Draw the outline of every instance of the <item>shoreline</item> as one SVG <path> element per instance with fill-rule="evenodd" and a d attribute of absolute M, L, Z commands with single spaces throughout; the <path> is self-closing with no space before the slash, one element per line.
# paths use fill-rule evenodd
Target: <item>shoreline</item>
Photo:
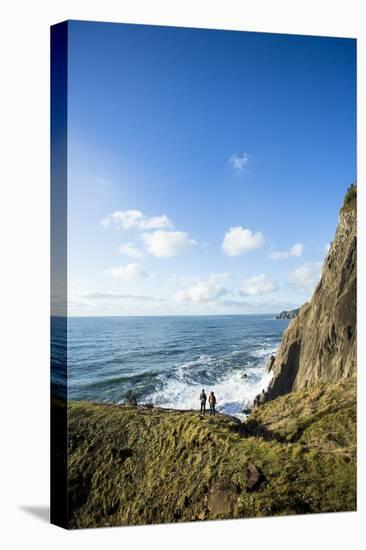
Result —
<path fill-rule="evenodd" d="M 222 419 L 232 420 L 239 424 L 243 424 L 243 422 L 236 416 L 221 412 L 217 410 L 214 415 L 209 415 L 208 408 L 205 415 L 201 414 L 199 408 L 195 409 L 182 409 L 168 408 L 141 403 L 136 405 L 130 405 L 121 403 L 107 402 L 102 402 L 91 400 L 83 400 L 65 399 L 66 405 L 79 404 L 79 405 L 86 404 L 101 407 L 115 407 L 132 412 L 135 411 L 154 411 L 163 413 L 194 414 L 198 417 L 210 419 L 218 417 Z M 54 399 L 60 399 L 55 397 L 54 397 Z"/>
<path fill-rule="evenodd" d="M 113 405 L 121 407 L 130 407 L 168 411 L 199 413 L 199 404 L 197 404 L 197 408 L 188 408 L 165 406 L 161 404 L 157 405 L 151 402 L 141 402 L 134 406 L 129 405 L 123 402 L 113 401 L 101 401 L 94 399 L 67 398 L 67 402 L 83 402 L 101 405 Z M 273 378 L 273 373 L 268 368 L 269 361 L 270 356 L 278 351 L 279 347 L 278 345 L 273 352 L 273 350 L 267 355 L 260 382 L 258 384 L 258 389 L 255 391 L 259 393 L 263 390 L 267 392 L 267 391 Z M 253 397 L 248 404 L 240 403 L 241 411 L 245 409 L 250 409 L 251 413 L 248 414 L 241 412 L 236 415 L 221 411 L 216 408 L 216 414 L 218 414 L 239 420 L 240 422 L 245 421 L 254 410 L 254 400 L 256 396 L 253 391 Z M 266 385 L 262 387 L 261 382 L 266 375 L 271 375 L 271 376 Z M 246 371 L 248 367 L 241 367 Z M 206 414 L 208 417 L 208 408 Z M 244 381 L 247 378 L 243 378 Z"/>

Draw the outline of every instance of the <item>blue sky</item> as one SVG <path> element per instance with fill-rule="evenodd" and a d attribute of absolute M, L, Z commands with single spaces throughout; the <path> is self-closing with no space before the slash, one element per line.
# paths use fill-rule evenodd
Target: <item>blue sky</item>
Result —
<path fill-rule="evenodd" d="M 68 200 L 69 314 L 76 315 L 212 314 L 271 312 L 300 305 L 310 297 L 330 241 L 336 229 L 338 213 L 347 186 L 356 179 L 356 107 L 356 41 L 349 39 L 312 37 L 85 22 L 69 22 Z"/>

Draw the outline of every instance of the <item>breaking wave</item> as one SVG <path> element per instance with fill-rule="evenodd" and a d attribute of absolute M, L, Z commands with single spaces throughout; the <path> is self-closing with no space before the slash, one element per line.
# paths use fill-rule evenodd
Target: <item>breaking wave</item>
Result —
<path fill-rule="evenodd" d="M 259 392 L 268 386 L 271 375 L 265 370 L 269 357 L 278 347 L 284 330 L 289 321 L 273 319 L 272 315 L 239 315 L 235 316 L 179 317 L 136 317 L 70 318 L 68 323 L 67 370 L 68 399 L 86 399 L 104 402 L 124 402 L 128 390 L 133 390 L 139 403 L 150 403 L 161 407 L 181 409 L 199 409 L 199 393 L 203 387 L 207 392 L 214 391 L 217 399 L 217 410 L 240 417 L 244 407 L 248 406 Z M 54 343 L 57 351 L 57 334 L 54 333 Z"/>

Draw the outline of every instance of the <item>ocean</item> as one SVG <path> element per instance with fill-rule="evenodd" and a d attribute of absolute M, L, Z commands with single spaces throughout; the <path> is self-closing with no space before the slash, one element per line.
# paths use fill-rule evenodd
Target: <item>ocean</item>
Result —
<path fill-rule="evenodd" d="M 199 409 L 199 395 L 202 388 L 207 392 L 214 391 L 217 399 L 217 411 L 241 417 L 243 408 L 251 404 L 256 394 L 268 385 L 270 377 L 265 368 L 271 354 L 277 350 L 288 321 L 275 319 L 273 314 L 265 315 L 137 317 L 70 317 L 67 322 L 68 345 L 67 350 L 68 384 L 68 398 L 108 402 L 123 403 L 128 390 L 133 390 L 140 404 L 144 403 L 167 408 L 186 409 Z M 52 324 L 53 386 L 62 386 L 62 360 L 66 347 L 60 336 L 60 321 Z"/>

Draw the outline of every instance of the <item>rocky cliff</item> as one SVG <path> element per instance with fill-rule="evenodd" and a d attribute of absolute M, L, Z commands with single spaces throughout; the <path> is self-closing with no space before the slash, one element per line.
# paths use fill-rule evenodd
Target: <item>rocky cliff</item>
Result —
<path fill-rule="evenodd" d="M 289 325 L 284 335 L 273 365 L 274 376 L 268 390 L 267 400 L 322 382 L 333 382 L 349 377 L 356 372 L 356 280 L 357 276 L 356 261 L 356 233 L 357 227 L 356 188 L 352 186 L 346 196 L 343 208 L 340 213 L 337 231 L 323 266 L 321 279 L 316 288 L 310 302 L 301 307 L 299 314 Z"/>

